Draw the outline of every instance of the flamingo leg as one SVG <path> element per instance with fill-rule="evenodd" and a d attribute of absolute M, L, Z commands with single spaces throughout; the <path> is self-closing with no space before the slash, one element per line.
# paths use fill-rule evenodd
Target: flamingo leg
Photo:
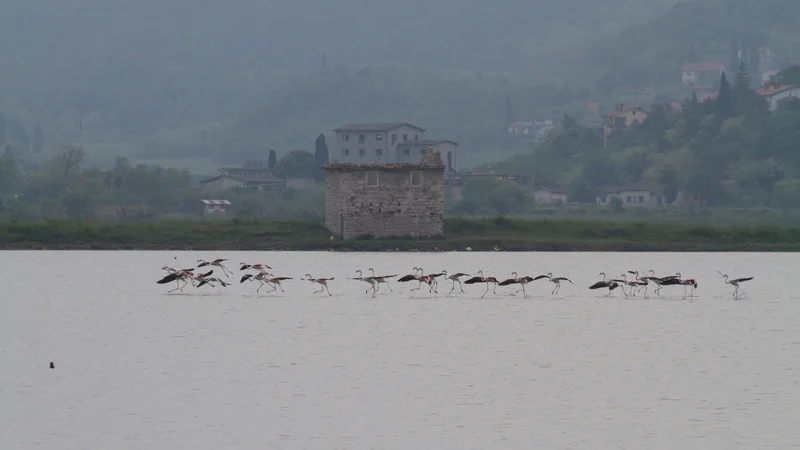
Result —
<path fill-rule="evenodd" d="M 389 289 L 391 293 L 392 291 L 393 293 L 393 291 L 389 283 L 387 282 L 389 281 L 385 282 L 385 283 Z"/>
<path fill-rule="evenodd" d="M 464 293 L 463 286 L 461 282 L 459 281 L 461 280 L 457 280 L 460 288 L 461 292 Z"/>
<path fill-rule="evenodd" d="M 486 294 L 487 292 L 488 294 L 489 288 L 489 284 L 487 281 L 486 286 L 486 290 L 484 294 L 483 294 L 481 298 L 484 298 Z"/>
<path fill-rule="evenodd" d="M 324 285 L 325 289 L 326 289 L 329 296 L 332 296 L 329 290 L 327 285 Z"/>
<path fill-rule="evenodd" d="M 313 292 L 314 294 L 319 293 L 324 291 L 324 285 L 323 288 L 322 287 L 319 291 L 315 291 Z"/>
<path fill-rule="evenodd" d="M 447 295 L 450 295 L 455 288 L 456 282 L 457 281 L 453 280 L 452 287 L 450 291 L 449 291 Z"/>

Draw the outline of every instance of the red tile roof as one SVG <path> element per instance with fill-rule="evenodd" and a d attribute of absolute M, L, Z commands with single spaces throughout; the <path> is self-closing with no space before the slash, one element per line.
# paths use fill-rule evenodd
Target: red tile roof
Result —
<path fill-rule="evenodd" d="M 702 62 L 688 63 L 689 62 L 682 64 L 682 72 L 718 72 L 724 69 L 724 65 L 719 63 L 713 62 Z"/>
<path fill-rule="evenodd" d="M 768 85 L 756 90 L 755 93 L 762 96 L 771 96 L 795 88 L 795 86 L 791 85 Z"/>

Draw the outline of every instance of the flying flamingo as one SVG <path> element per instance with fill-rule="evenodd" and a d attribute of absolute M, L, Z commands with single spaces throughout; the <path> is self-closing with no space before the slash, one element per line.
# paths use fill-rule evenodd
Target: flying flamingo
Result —
<path fill-rule="evenodd" d="M 412 273 L 404 276 L 399 279 L 398 278 L 398 282 L 407 282 L 412 281 L 417 279 L 418 273 L 422 270 L 416 267 L 412 267 Z"/>
<path fill-rule="evenodd" d="M 660 277 L 654 277 L 654 271 L 651 269 L 649 272 L 650 276 L 644 278 L 645 280 L 652 281 L 657 285 L 655 292 L 660 295 L 660 291 L 664 285 L 679 284 L 669 280 L 673 280 L 680 279 L 680 274 L 672 276 Z"/>
<path fill-rule="evenodd" d="M 357 270 L 358 277 L 352 279 L 355 280 L 362 281 L 368 283 L 371 287 L 366 290 L 365 293 L 366 294 L 372 291 L 372 296 L 374 297 L 377 291 L 377 287 L 378 283 L 374 277 L 362 277 L 362 270 Z"/>
<path fill-rule="evenodd" d="M 180 290 L 182 293 L 182 289 L 191 282 L 194 286 L 191 270 L 187 270 L 185 269 L 178 271 L 169 268 L 169 273 L 160 280 L 157 281 L 158 284 L 165 284 L 176 280 L 176 288 L 172 289 L 166 293 L 174 292 L 176 290 Z M 179 284 L 183 281 L 183 285 Z"/>
<path fill-rule="evenodd" d="M 213 287 L 215 286 L 214 283 L 219 283 L 224 287 L 226 287 L 230 285 L 230 284 L 216 277 L 204 277 L 203 279 L 196 287 L 200 287 L 206 284 L 208 284 Z"/>
<path fill-rule="evenodd" d="M 239 263 L 241 264 L 240 271 L 250 269 L 261 271 L 265 269 L 269 269 L 272 270 L 272 267 L 269 266 L 265 264 L 253 264 Z"/>
<path fill-rule="evenodd" d="M 525 285 L 532 281 L 534 279 L 530 276 L 518 277 L 517 272 L 512 272 L 512 278 L 507 279 L 503 281 L 498 284 L 500 286 L 505 286 L 513 284 L 520 284 L 521 288 L 514 293 L 523 292 L 523 297 L 525 298 L 527 297 L 525 289 Z"/>
<path fill-rule="evenodd" d="M 488 293 L 489 289 L 489 284 L 492 283 L 493 285 L 493 294 L 496 294 L 496 287 L 498 283 L 497 279 L 494 277 L 485 277 L 482 271 L 478 271 L 479 276 L 475 276 L 465 281 L 464 284 L 486 283 L 486 290 L 481 297 L 482 299 Z"/>
<path fill-rule="evenodd" d="M 198 267 L 211 266 L 220 267 L 225 275 L 227 276 L 230 275 L 234 274 L 221 263 L 228 260 L 226 259 L 217 259 L 212 261 L 198 260 Z"/>
<path fill-rule="evenodd" d="M 315 291 L 314 294 L 319 293 L 324 291 L 322 290 L 327 290 L 329 296 L 332 296 L 328 288 L 327 282 L 335 279 L 333 278 L 335 277 L 329 278 L 313 278 L 310 274 L 306 274 L 307 280 L 313 283 L 317 283 L 321 285 L 323 288 L 318 291 Z"/>
<path fill-rule="evenodd" d="M 377 283 L 377 290 L 381 289 L 380 288 L 380 284 L 386 284 L 388 288 L 392 291 L 387 279 L 392 278 L 398 276 L 397 274 L 392 275 L 376 276 L 374 274 L 374 270 L 371 268 L 369 268 L 370 271 L 372 276 L 375 280 Z"/>
<path fill-rule="evenodd" d="M 273 287 L 272 291 L 267 292 L 273 292 L 280 288 L 281 292 L 285 292 L 281 286 L 281 282 L 287 280 L 291 280 L 291 277 L 277 277 L 265 272 L 265 277 L 267 283 L 272 285 Z"/>
<path fill-rule="evenodd" d="M 562 281 L 567 281 L 574 285 L 572 281 L 565 277 L 553 277 L 551 272 L 546 275 L 540 275 L 534 278 L 533 277 L 533 281 L 540 279 L 547 278 L 556 285 L 551 293 L 553 295 L 557 294 L 560 289 Z"/>
<path fill-rule="evenodd" d="M 464 293 L 462 284 L 459 277 L 466 276 L 470 276 L 469 274 L 463 273 L 456 273 L 448 276 L 447 270 L 443 270 L 442 273 L 446 279 L 452 280 L 453 284 L 451 290 L 447 295 L 449 295 L 454 290 L 456 283 L 458 283 L 462 293 Z"/>
<path fill-rule="evenodd" d="M 592 290 L 599 289 L 608 288 L 609 292 L 606 296 L 611 296 L 612 292 L 615 288 L 620 287 L 620 284 L 615 280 L 607 280 L 606 275 L 603 271 L 597 276 L 602 276 L 603 280 L 595 283 L 588 288 Z M 624 293 L 624 287 L 623 290 Z"/>
<path fill-rule="evenodd" d="M 734 285 L 735 289 L 733 293 L 734 298 L 738 298 L 739 284 L 751 280 L 755 277 L 749 277 L 741 278 L 730 280 L 727 274 L 723 274 L 718 271 L 723 278 L 726 284 Z"/>
<path fill-rule="evenodd" d="M 258 281 L 260 284 L 256 292 L 259 292 L 262 287 L 266 284 L 268 284 L 275 287 L 269 282 L 267 272 L 260 271 L 255 275 L 247 273 L 240 279 L 240 283 L 243 283 L 248 280 L 253 281 Z"/>

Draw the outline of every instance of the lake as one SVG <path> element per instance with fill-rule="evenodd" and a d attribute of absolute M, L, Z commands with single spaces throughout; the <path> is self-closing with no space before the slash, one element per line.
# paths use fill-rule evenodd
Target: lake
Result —
<path fill-rule="evenodd" d="M 543 253 L 107 252 L 7 251 L 0 258 L 4 294 L 0 314 L 0 432 L 6 449 L 29 449 L 373 449 L 784 449 L 798 447 L 797 406 L 800 402 L 800 303 L 792 279 L 800 262 L 797 254 L 711 253 Z M 547 279 L 527 285 L 528 298 L 512 294 L 516 287 L 501 287 L 481 300 L 486 285 L 464 286 L 465 294 L 446 296 L 452 283 L 441 280 L 438 295 L 408 290 L 418 283 L 391 283 L 392 293 L 384 285 L 374 298 L 365 294 L 366 283 L 346 279 L 357 269 L 404 275 L 420 264 L 426 272 L 483 272 L 503 280 L 516 270 L 521 276 L 545 273 L 571 278 L 554 297 Z M 630 298 L 587 289 L 603 270 L 612 278 L 627 270 L 651 270 L 660 276 L 680 273 L 699 282 L 694 298 L 683 298 L 683 286 L 664 287 L 660 296 Z M 175 284 L 157 285 L 163 264 L 181 268 L 219 257 L 230 258 L 233 286 L 186 288 L 182 294 L 165 295 Z M 239 262 L 269 264 L 275 275 L 329 277 L 332 296 L 311 293 L 319 287 L 296 279 L 282 283 L 286 293 L 256 294 L 257 283 L 239 283 Z M 751 276 L 736 301 L 716 270 L 738 277 Z"/>

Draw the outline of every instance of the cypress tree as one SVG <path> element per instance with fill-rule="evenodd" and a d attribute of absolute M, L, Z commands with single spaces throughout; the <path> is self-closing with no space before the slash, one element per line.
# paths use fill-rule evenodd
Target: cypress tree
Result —
<path fill-rule="evenodd" d="M 733 108 L 733 93 L 724 71 L 723 72 L 720 78 L 720 87 L 716 102 L 716 114 L 721 118 L 730 116 Z"/>
<path fill-rule="evenodd" d="M 268 169 L 273 170 L 274 170 L 275 167 L 277 163 L 277 159 L 276 152 L 273 150 L 269 150 L 268 163 Z"/>
<path fill-rule="evenodd" d="M 315 148 L 314 161 L 315 169 L 314 173 L 316 182 L 324 181 L 325 175 L 322 166 L 328 163 L 329 159 L 329 151 L 326 143 L 324 134 L 320 133 L 315 141 Z"/>
<path fill-rule="evenodd" d="M 735 77 L 734 90 L 738 93 L 743 93 L 751 91 L 751 78 L 748 70 L 743 60 L 739 64 Z"/>

